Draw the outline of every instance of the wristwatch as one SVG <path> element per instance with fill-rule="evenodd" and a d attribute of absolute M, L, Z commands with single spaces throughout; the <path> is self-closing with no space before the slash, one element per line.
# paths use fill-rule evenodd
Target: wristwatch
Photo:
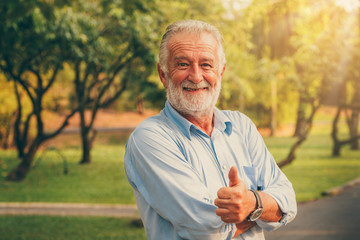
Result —
<path fill-rule="evenodd" d="M 263 211 L 263 208 L 260 196 L 259 195 L 256 190 L 249 190 L 253 192 L 256 198 L 256 203 L 257 205 L 255 210 L 251 213 L 250 214 L 247 219 L 249 221 L 255 221 L 260 218 L 261 215 Z"/>

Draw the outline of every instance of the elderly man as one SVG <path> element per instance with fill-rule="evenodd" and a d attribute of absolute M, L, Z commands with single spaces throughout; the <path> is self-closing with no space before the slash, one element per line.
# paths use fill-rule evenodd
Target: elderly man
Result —
<path fill-rule="evenodd" d="M 161 113 L 142 122 L 131 135 L 127 143 L 124 164 L 128 179 L 133 188 L 138 208 L 145 227 L 148 239 L 160 240 L 179 239 L 264 239 L 263 229 L 271 231 L 293 220 L 297 212 L 295 196 L 291 183 L 281 171 L 266 147 L 254 124 L 243 113 L 232 111 L 221 111 L 215 107 L 221 87 L 221 83 L 225 69 L 225 59 L 220 32 L 212 25 L 197 20 L 187 20 L 174 23 L 168 27 L 161 41 L 158 69 L 159 76 L 167 92 L 167 101 Z"/>

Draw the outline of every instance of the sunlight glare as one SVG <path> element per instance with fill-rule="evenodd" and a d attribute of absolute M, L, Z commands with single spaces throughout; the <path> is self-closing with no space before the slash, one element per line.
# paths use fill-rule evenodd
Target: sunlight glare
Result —
<path fill-rule="evenodd" d="M 360 2 L 357 0 L 336 0 L 336 4 L 343 7 L 346 11 L 350 12 L 357 11 L 360 6 Z"/>

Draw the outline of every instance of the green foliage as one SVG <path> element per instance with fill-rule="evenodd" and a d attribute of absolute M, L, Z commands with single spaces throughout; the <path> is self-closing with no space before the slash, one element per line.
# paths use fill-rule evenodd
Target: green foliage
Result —
<path fill-rule="evenodd" d="M 6 62 L 2 62 L 2 70 L 9 74 L 10 70 L 15 75 L 20 75 L 30 68 L 45 74 L 49 71 L 51 71 L 53 66 L 59 64 L 64 56 L 63 51 L 58 45 L 59 42 L 65 42 L 66 36 L 60 34 L 62 26 L 58 24 L 56 17 L 56 10 L 53 5 L 40 1 L 34 1 L 22 2 L 24 1 L 3 1 L 1 7 L 1 23 L 0 31 L 1 35 L 6 37 L 1 38 L 0 45 L 0 59 Z"/>
<path fill-rule="evenodd" d="M 164 90 L 157 76 L 155 62 L 161 35 L 167 25 L 173 21 L 191 18 L 207 21 L 219 27 L 224 36 L 227 59 L 227 66 L 219 107 L 224 108 L 238 109 L 263 120 L 265 125 L 269 118 L 270 88 L 269 84 L 273 79 L 277 80 L 278 119 L 286 123 L 297 105 L 299 94 L 305 98 L 315 98 L 326 93 L 328 87 L 344 74 L 344 64 L 349 63 L 342 51 L 356 44 L 354 17 L 335 4 L 335 1 L 319 0 L 315 1 L 305 0 L 269 2 L 264 0 L 253 1 L 247 6 L 242 6 L 236 1 L 223 2 L 216 0 L 206 1 L 171 1 L 165 0 L 107 1 L 103 0 L 93 1 L 58 1 L 54 4 L 49 4 L 45 1 L 33 0 L 20 5 L 18 1 L 3 1 L 2 6 L 2 16 L 5 23 L 1 33 L 7 36 L 8 43 L 13 42 L 12 47 L 2 47 L 3 51 L 14 60 L 12 65 L 20 64 L 16 57 L 24 52 L 24 47 L 31 46 L 33 54 L 28 56 L 34 63 L 48 65 L 44 72 L 62 56 L 73 62 L 79 61 L 86 62 L 96 72 L 110 73 L 121 61 L 118 56 L 127 57 L 126 50 L 137 51 L 141 59 L 135 60 L 129 83 L 128 93 L 120 100 L 120 104 L 136 104 L 135 99 L 140 98 L 161 107 L 165 98 Z M 357 75 L 356 57 L 346 69 Z M 126 72 L 122 71 L 119 76 L 118 85 Z M 46 45 L 46 53 L 39 48 Z M 42 52 L 41 58 L 36 56 Z M 35 30 L 30 35 L 30 29 Z M 49 61 L 45 64 L 46 56 Z M 254 120 L 260 123 L 259 119 Z"/>
<path fill-rule="evenodd" d="M 312 101 L 318 102 L 328 94 L 330 89 L 334 88 L 334 83 L 351 73 L 352 79 L 357 79 L 356 74 L 358 67 L 355 60 L 358 51 L 354 51 L 359 38 L 356 23 L 356 15 L 347 12 L 333 1 L 322 0 L 312 1 L 291 1 L 287 0 L 274 2 L 262 0 L 255 0 L 247 7 L 242 7 L 235 1 L 228 1 L 229 6 L 224 19 L 217 20 L 225 24 L 221 25 L 221 29 L 224 34 L 227 59 L 227 69 L 224 76 L 222 96 L 220 106 L 226 108 L 239 109 L 252 116 L 258 125 L 269 126 L 271 101 L 271 83 L 276 81 L 277 89 L 277 117 L 279 124 L 295 120 L 297 106 L 307 105 Z M 357 88 L 351 84 L 350 89 Z M 304 103 L 299 103 L 300 98 Z"/>

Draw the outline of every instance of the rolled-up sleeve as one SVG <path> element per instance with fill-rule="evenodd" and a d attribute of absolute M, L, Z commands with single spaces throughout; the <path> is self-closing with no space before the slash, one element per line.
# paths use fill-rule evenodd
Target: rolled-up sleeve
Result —
<path fill-rule="evenodd" d="M 208 191 L 197 172 L 193 168 L 185 159 L 180 146 L 175 137 L 156 128 L 138 128 L 129 139 L 126 148 L 126 152 L 124 161 L 126 174 L 130 183 L 135 190 L 139 192 L 144 201 L 149 206 L 139 206 L 152 209 L 165 221 L 171 224 L 180 237 L 186 239 L 231 239 L 237 229 L 234 224 L 224 224 L 221 220 L 215 213 L 216 209 Z M 148 221 L 147 216 L 142 216 L 143 221 Z"/>
<path fill-rule="evenodd" d="M 267 231 L 272 231 L 292 221 L 295 217 L 297 213 L 297 207 L 295 193 L 292 184 L 278 166 L 273 157 L 266 147 L 262 137 L 257 130 L 254 124 L 251 122 L 248 134 L 249 140 L 249 151 L 254 165 L 259 171 L 257 182 L 260 189 L 275 199 L 284 215 L 279 222 L 266 222 L 259 219 L 257 223 L 260 227 Z"/>

